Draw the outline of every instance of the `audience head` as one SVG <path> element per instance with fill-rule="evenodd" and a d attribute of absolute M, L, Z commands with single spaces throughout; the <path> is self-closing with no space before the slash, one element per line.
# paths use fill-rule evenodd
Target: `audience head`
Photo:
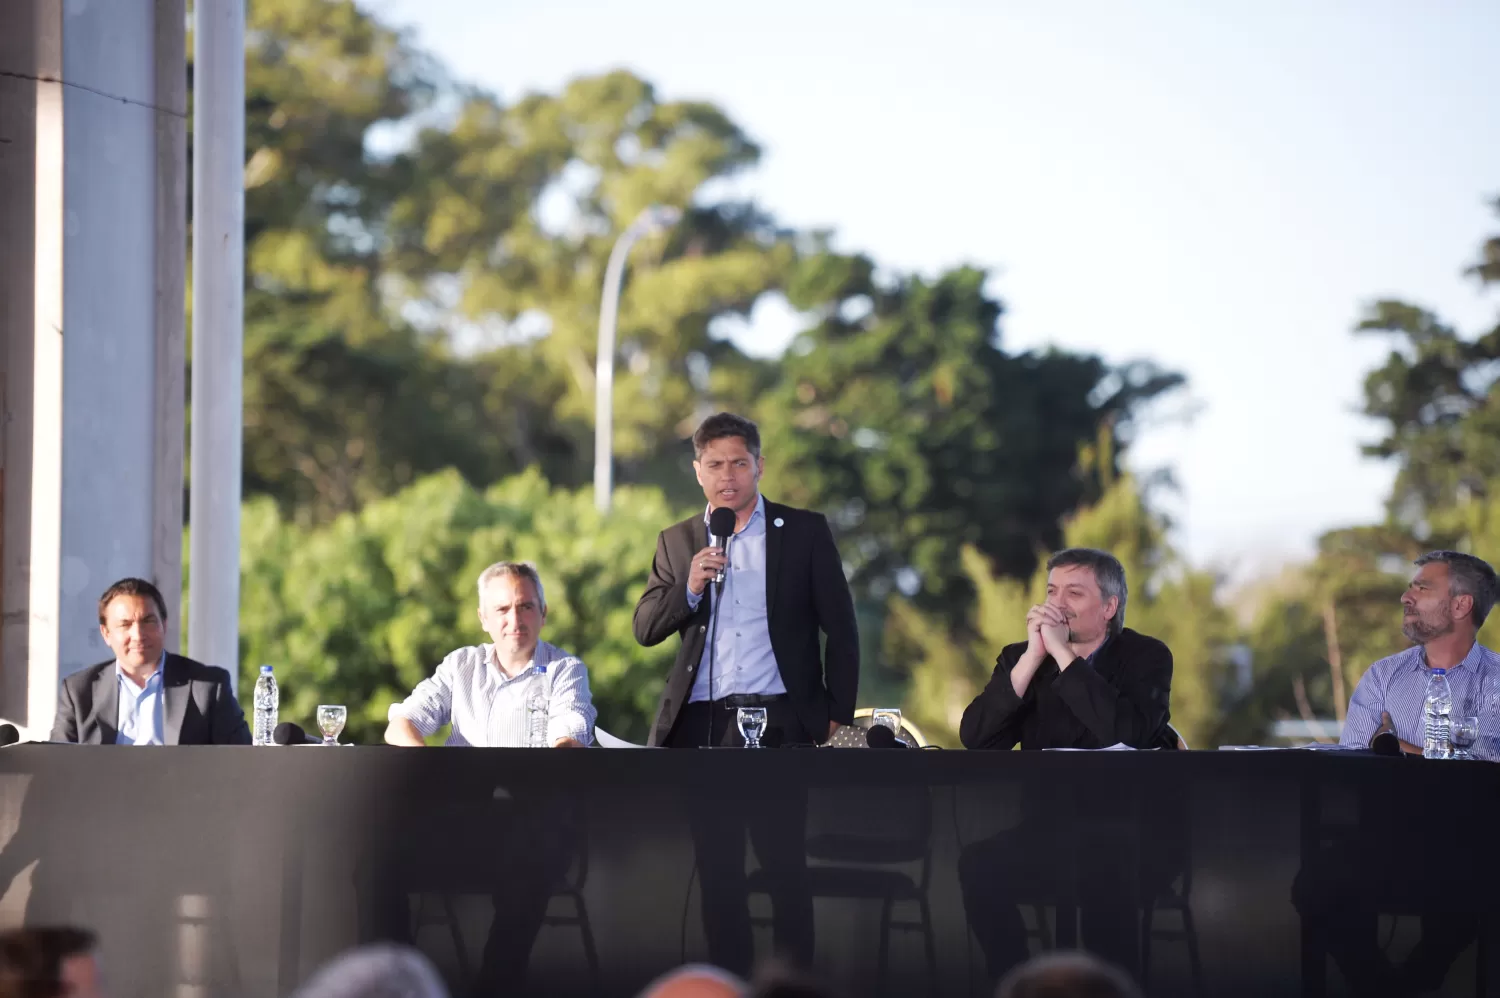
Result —
<path fill-rule="evenodd" d="M 678 968 L 654 980 L 641 991 L 638 998 L 745 998 L 746 986 L 744 981 L 722 969 L 707 964 L 690 964 Z"/>
<path fill-rule="evenodd" d="M 693 435 L 695 475 L 711 507 L 731 507 L 737 514 L 753 509 L 758 499 L 758 486 L 764 466 L 758 429 L 752 421 L 731 413 L 721 412 L 706 418 Z"/>
<path fill-rule="evenodd" d="M 494 643 L 497 654 L 504 663 L 525 663 L 533 656 L 546 616 L 546 605 L 544 589 L 536 568 L 531 563 L 515 562 L 498 562 L 485 569 L 478 579 L 479 606 L 478 611 L 481 625 Z"/>
<path fill-rule="evenodd" d="M 117 660 L 130 670 L 154 666 L 159 660 L 163 651 L 167 617 L 166 605 L 160 592 L 151 582 L 137 578 L 125 578 L 111 585 L 100 598 L 98 607 L 100 632 L 105 642 L 115 654 Z"/>
<path fill-rule="evenodd" d="M 1490 565 L 1475 556 L 1451 551 L 1433 551 L 1419 557 L 1414 563 L 1417 569 L 1401 599 L 1403 610 L 1403 632 L 1410 641 L 1423 645 L 1457 632 L 1470 639 L 1483 624 L 1495 602 L 1497 586 L 1496 573 Z"/>
<path fill-rule="evenodd" d="M 96 956 L 97 940 L 93 933 L 72 927 L 21 928 L 0 934 L 0 998 L 98 998 L 102 993 Z"/>
<path fill-rule="evenodd" d="M 1123 971 L 1085 952 L 1084 951 L 1045 953 L 1029 960 L 1012 970 L 999 984 L 996 998 L 1141 998 L 1141 993 Z"/>
<path fill-rule="evenodd" d="M 448 992 L 439 975 L 426 956 L 409 947 L 386 944 L 375 944 L 350 950 L 327 963 L 294 993 L 294 998 L 448 998 Z"/>
<path fill-rule="evenodd" d="M 1086 644 L 1120 633 L 1124 626 L 1128 590 L 1124 568 L 1114 556 L 1105 551 L 1088 548 L 1071 548 L 1056 553 L 1047 562 L 1047 601 L 1062 608 L 1069 619 L 1069 642 L 1077 644 Z"/>

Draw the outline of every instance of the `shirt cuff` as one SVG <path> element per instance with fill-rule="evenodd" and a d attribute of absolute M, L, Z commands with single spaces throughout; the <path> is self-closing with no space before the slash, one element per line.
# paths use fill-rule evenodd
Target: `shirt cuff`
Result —
<path fill-rule="evenodd" d="M 413 725 L 424 738 L 429 737 L 438 730 L 441 725 L 421 711 L 408 709 L 405 703 L 392 704 L 388 711 L 388 723 L 398 719 L 406 720 Z"/>
<path fill-rule="evenodd" d="M 690 609 L 696 611 L 702 600 L 702 594 L 694 594 L 691 590 L 685 586 L 687 603 Z"/>

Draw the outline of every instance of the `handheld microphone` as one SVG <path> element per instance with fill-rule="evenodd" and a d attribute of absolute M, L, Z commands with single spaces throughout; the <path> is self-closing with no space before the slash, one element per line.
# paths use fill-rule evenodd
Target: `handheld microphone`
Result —
<path fill-rule="evenodd" d="M 728 507 L 720 507 L 713 509 L 709 517 L 709 531 L 712 537 L 713 546 L 719 550 L 727 550 L 728 543 L 734 532 L 736 518 L 733 510 Z M 722 567 L 716 574 L 714 580 L 715 585 L 722 585 L 724 578 L 724 571 Z"/>
<path fill-rule="evenodd" d="M 866 740 L 868 748 L 906 748 L 905 744 L 897 740 L 895 733 L 883 724 L 875 724 L 866 730 Z"/>
<path fill-rule="evenodd" d="M 1391 729 L 1381 729 L 1371 738 L 1370 747 L 1374 754 L 1386 756 L 1400 756 L 1402 752 L 1398 735 Z M 0 729 L 0 742 L 3 742 L 4 736 L 3 729 Z"/>
<path fill-rule="evenodd" d="M 6 747 L 17 743 L 22 739 L 19 730 L 15 725 L 8 722 L 0 723 L 0 747 Z"/>
<path fill-rule="evenodd" d="M 321 739 L 313 738 L 300 726 L 292 722 L 281 722 L 275 728 L 273 734 L 273 741 L 277 745 L 321 744 Z M 4 734 L 0 734 L 1 739 Z"/>

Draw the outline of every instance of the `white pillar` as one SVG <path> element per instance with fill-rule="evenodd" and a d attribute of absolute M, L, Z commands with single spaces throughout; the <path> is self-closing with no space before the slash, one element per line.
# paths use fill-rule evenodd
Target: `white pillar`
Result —
<path fill-rule="evenodd" d="M 180 604 L 181 570 L 186 124 L 184 0 L 6 0 L 0 39 L 0 328 L 3 332 L 4 432 L 0 452 L 3 535 L 0 539 L 0 716 L 35 729 L 50 726 L 59 678 L 110 655 L 97 630 L 97 598 L 110 583 L 129 574 L 150 579 L 161 588 L 174 619 Z"/>
<path fill-rule="evenodd" d="M 198 0 L 194 19 L 193 333 L 188 656 L 227 668 L 234 679 L 238 677 L 239 542 L 242 454 L 244 167 L 244 45 L 245 11 L 243 0 Z"/>

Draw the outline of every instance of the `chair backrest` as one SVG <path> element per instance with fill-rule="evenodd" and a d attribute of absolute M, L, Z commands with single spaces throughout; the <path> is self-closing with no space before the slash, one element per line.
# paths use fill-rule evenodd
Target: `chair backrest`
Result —
<path fill-rule="evenodd" d="M 1187 751 L 1191 748 L 1180 733 L 1169 723 L 1166 728 L 1168 739 L 1173 745 L 1170 746 L 1178 750 Z"/>
<path fill-rule="evenodd" d="M 917 748 L 924 748 L 928 746 L 929 742 L 918 726 L 903 714 L 900 735 Z M 852 726 L 861 730 L 867 730 L 874 725 L 873 713 L 876 708 L 866 707 L 856 710 Z"/>

